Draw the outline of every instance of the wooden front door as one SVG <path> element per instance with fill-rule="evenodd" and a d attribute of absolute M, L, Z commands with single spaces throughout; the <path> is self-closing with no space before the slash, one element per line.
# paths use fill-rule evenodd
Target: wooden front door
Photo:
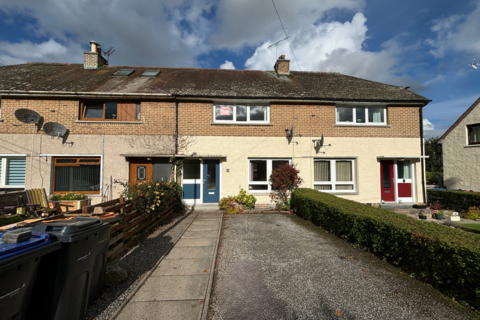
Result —
<path fill-rule="evenodd" d="M 393 160 L 384 160 L 380 161 L 381 179 L 380 184 L 381 182 L 381 200 L 388 202 L 394 202 L 395 200 L 394 166 Z"/>
<path fill-rule="evenodd" d="M 130 162 L 130 171 L 129 180 L 131 184 L 138 182 L 147 181 L 152 179 L 153 166 L 151 160 L 148 160 L 140 158 L 134 160 Z"/>

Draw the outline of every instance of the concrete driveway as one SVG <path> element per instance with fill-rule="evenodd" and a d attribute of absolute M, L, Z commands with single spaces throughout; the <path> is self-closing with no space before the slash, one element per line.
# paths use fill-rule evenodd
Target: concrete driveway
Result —
<path fill-rule="evenodd" d="M 336 237 L 294 215 L 282 214 L 249 214 L 224 217 L 208 319 L 427 319 L 478 319 L 475 315 L 427 285 L 410 277 L 396 268 Z"/>

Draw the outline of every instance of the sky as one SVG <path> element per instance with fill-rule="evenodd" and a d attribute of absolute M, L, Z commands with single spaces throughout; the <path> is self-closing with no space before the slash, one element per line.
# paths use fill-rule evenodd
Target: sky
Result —
<path fill-rule="evenodd" d="M 424 109 L 425 138 L 441 136 L 480 95 L 480 68 L 474 71 L 469 65 L 475 57 L 480 62 L 480 1 L 412 0 L 393 1 L 383 0 L 237 0 L 101 0 L 2 0 L 0 4 L 0 66 L 30 62 L 50 62 L 83 63 L 83 52 L 90 50 L 89 42 L 93 40 L 101 44 L 104 51 L 112 46 L 116 50 L 110 57 L 110 65 L 131 66 L 190 67 L 207 68 L 272 70 L 277 57 L 283 54 L 290 59 L 290 70 L 335 72 L 398 86 L 409 86 L 411 90 L 432 100 Z M 288 35 L 288 39 L 271 46 Z"/>

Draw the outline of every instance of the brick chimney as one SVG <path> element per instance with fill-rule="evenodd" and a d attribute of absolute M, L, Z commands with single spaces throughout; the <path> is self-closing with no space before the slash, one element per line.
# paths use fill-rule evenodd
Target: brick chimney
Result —
<path fill-rule="evenodd" d="M 286 60 L 285 57 L 285 55 L 281 55 L 277 60 L 277 61 L 274 67 L 275 70 L 278 75 L 290 75 L 289 64 L 290 60 Z"/>
<path fill-rule="evenodd" d="M 107 65 L 108 63 L 106 59 L 102 57 L 101 45 L 97 43 L 94 41 L 90 41 L 91 48 L 91 52 L 84 52 L 84 69 L 96 69 L 104 65 Z"/>

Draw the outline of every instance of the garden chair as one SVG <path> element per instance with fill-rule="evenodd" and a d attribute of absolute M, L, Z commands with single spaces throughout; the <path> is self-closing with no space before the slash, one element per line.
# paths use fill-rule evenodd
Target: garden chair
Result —
<path fill-rule="evenodd" d="M 45 189 L 41 188 L 37 189 L 30 189 L 26 191 L 28 203 L 27 204 L 29 211 L 33 211 L 42 216 L 48 216 L 52 214 L 58 213 L 58 209 L 60 209 L 60 206 L 65 206 L 66 208 L 74 206 L 70 205 L 61 204 L 57 201 L 49 201 L 45 192 Z M 53 203 L 52 204 L 52 208 L 50 208 L 49 202 Z"/>

